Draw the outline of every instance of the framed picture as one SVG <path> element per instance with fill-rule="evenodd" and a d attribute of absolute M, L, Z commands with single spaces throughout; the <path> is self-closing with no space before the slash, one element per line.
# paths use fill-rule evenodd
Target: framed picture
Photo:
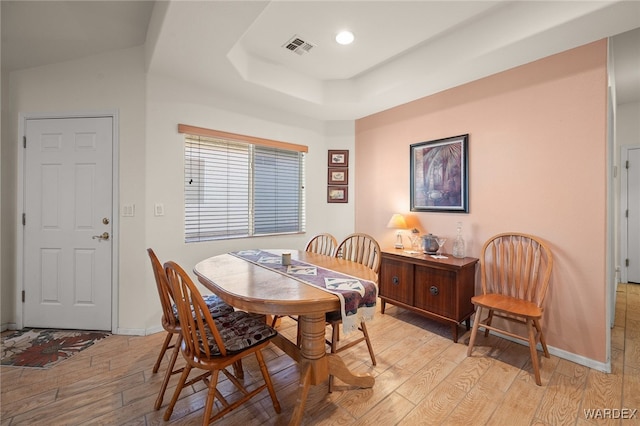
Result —
<path fill-rule="evenodd" d="M 347 167 L 349 163 L 349 150 L 328 150 L 328 167 Z"/>
<path fill-rule="evenodd" d="M 344 167 L 345 168 L 333 168 L 329 167 L 328 170 L 328 185 L 348 185 L 348 168 Z"/>
<path fill-rule="evenodd" d="M 328 186 L 327 199 L 327 203 L 348 203 L 348 186 Z"/>
<path fill-rule="evenodd" d="M 468 201 L 469 197 L 468 188 L 468 134 L 458 136 L 418 143 L 410 145 L 410 211 L 451 212 L 469 213 Z"/>

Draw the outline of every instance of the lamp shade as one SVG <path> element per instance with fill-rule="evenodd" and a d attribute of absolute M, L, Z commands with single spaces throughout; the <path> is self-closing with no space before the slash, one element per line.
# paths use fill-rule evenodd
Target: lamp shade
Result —
<path fill-rule="evenodd" d="M 406 229 L 407 227 L 406 221 L 405 221 L 404 217 L 400 214 L 393 214 L 387 225 L 387 228 L 400 229 Z"/>

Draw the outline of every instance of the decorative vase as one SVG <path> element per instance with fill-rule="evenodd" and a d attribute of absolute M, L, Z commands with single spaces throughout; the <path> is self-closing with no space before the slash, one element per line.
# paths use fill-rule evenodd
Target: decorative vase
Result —
<path fill-rule="evenodd" d="M 457 234 L 455 239 L 453 245 L 452 253 L 454 257 L 459 258 L 465 258 L 465 242 L 462 236 L 462 222 L 457 222 Z"/>

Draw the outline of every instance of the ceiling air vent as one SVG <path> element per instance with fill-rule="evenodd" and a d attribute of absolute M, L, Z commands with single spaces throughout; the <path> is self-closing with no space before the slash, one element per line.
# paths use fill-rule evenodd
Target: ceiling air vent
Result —
<path fill-rule="evenodd" d="M 300 37 L 296 35 L 291 38 L 288 42 L 283 45 L 283 47 L 298 54 L 298 55 L 302 55 L 308 53 L 311 49 L 315 47 L 315 45 L 309 42 L 304 40 Z"/>

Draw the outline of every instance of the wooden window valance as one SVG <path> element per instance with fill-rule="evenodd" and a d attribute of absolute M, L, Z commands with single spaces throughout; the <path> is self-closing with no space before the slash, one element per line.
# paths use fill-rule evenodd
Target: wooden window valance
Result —
<path fill-rule="evenodd" d="M 185 134 L 223 139 L 238 142 L 243 142 L 256 145 L 282 149 L 300 152 L 308 152 L 308 146 L 285 142 L 267 139 L 232 133 L 199 127 L 183 124 L 178 124 L 178 133 Z"/>

